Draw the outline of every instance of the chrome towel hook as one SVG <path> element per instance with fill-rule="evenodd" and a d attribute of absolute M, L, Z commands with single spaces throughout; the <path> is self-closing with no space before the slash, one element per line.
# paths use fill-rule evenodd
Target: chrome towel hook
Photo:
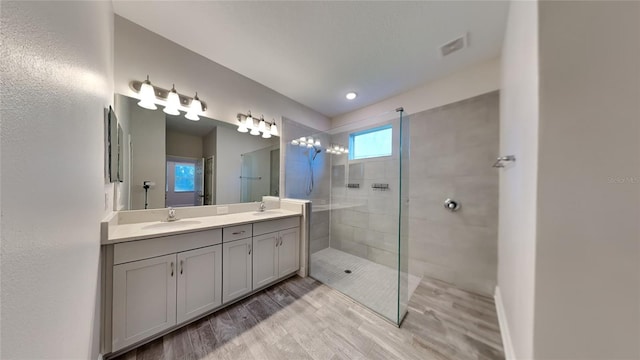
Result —
<path fill-rule="evenodd" d="M 502 156 L 497 158 L 496 162 L 492 165 L 492 167 L 497 168 L 501 168 L 505 167 L 505 163 L 510 162 L 515 162 L 516 159 L 514 155 L 509 155 L 505 156 Z"/>

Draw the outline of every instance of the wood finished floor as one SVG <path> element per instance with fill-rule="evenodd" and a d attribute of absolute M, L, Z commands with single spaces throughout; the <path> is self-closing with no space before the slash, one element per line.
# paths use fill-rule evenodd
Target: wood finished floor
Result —
<path fill-rule="evenodd" d="M 214 314 L 147 344 L 119 356 L 117 360 L 194 359 L 255 359 L 259 360 L 310 359 L 481 359 L 504 359 L 496 312 L 493 299 L 461 290 L 446 283 L 430 279 L 423 279 L 411 299 L 407 316 L 399 329 L 338 292 L 310 278 L 294 277 Z"/>

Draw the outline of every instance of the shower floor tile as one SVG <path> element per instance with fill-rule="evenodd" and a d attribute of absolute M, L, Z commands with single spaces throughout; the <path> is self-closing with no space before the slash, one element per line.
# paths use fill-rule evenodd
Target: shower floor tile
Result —
<path fill-rule="evenodd" d="M 310 276 L 323 283 L 339 291 L 380 314 L 394 321 L 397 317 L 398 285 L 398 272 L 393 269 L 333 248 L 326 248 L 311 254 Z M 421 279 L 412 275 L 408 275 L 409 300 L 419 284 Z M 350 274 L 344 271 L 350 269 Z"/>

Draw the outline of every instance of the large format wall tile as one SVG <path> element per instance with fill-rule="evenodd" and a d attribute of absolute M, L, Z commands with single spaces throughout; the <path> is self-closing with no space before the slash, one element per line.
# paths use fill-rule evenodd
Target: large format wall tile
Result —
<path fill-rule="evenodd" d="M 498 173 L 491 165 L 498 155 L 499 139 L 499 92 L 493 92 L 438 108 L 411 115 L 411 148 L 409 190 L 409 263 L 410 273 L 419 276 L 427 276 L 450 282 L 469 290 L 491 294 L 496 284 L 497 257 L 498 181 Z M 448 211 L 442 206 L 445 198 L 453 198 L 462 204 L 461 210 L 454 213 Z"/>

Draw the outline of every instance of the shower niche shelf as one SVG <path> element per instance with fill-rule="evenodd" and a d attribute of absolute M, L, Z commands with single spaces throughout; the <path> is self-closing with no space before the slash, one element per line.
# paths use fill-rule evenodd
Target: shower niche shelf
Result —
<path fill-rule="evenodd" d="M 383 191 L 387 191 L 391 188 L 389 188 L 389 184 L 381 183 L 376 183 L 372 184 L 371 188 L 375 190 Z"/>

